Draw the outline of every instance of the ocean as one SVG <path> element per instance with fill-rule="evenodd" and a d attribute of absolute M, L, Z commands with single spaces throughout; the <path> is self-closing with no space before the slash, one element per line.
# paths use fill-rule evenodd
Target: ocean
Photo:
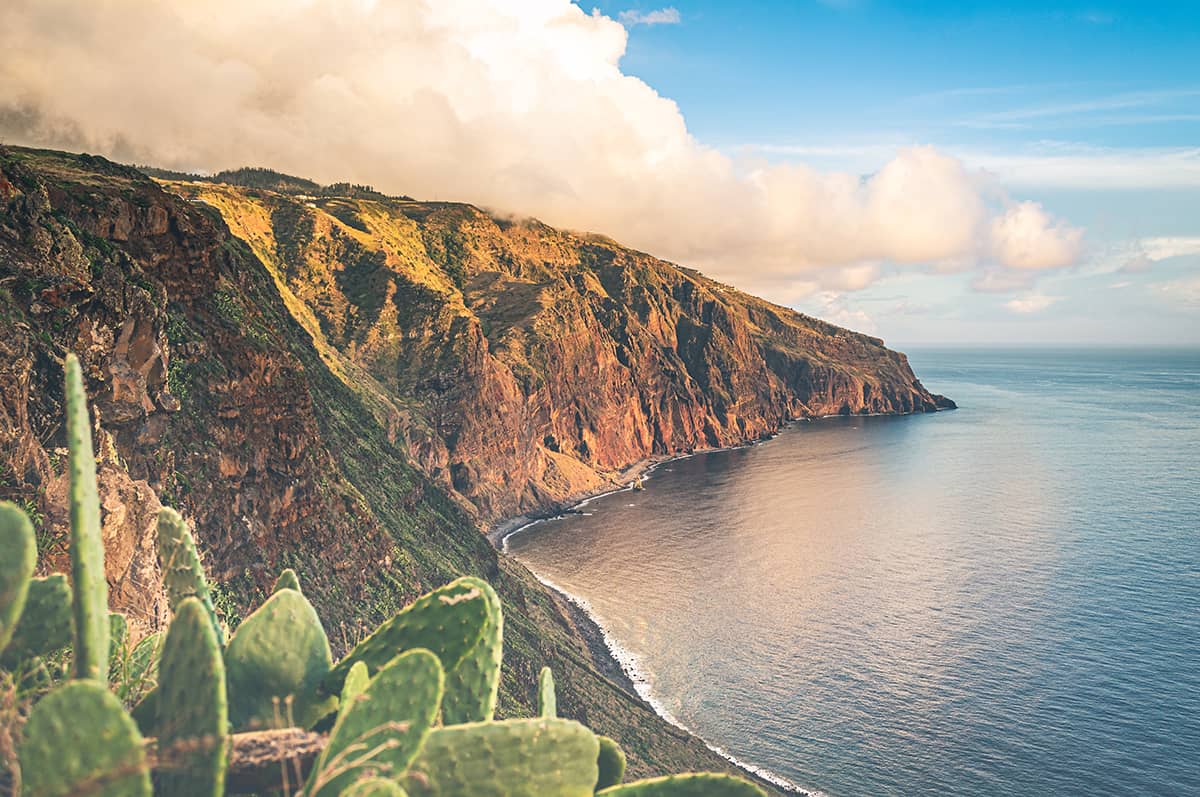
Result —
<path fill-rule="evenodd" d="M 832 795 L 1200 795 L 1200 350 L 1190 349 L 910 349 L 910 361 L 926 387 L 957 400 L 960 410 L 920 416 L 834 418 L 795 423 L 764 444 L 665 462 L 639 490 L 592 499 L 575 515 L 536 524 L 509 538 L 508 549 L 543 579 L 578 598 L 597 619 L 642 690 L 663 714 L 730 755 L 811 792 Z"/>

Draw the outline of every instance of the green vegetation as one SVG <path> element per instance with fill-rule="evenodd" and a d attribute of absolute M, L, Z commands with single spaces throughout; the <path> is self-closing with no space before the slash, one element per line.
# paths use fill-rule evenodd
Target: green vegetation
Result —
<path fill-rule="evenodd" d="M 500 599 L 485 580 L 466 576 L 417 599 L 357 645 L 333 668 L 325 633 L 294 572 L 284 571 L 272 596 L 245 620 L 224 648 L 191 532 L 176 512 L 163 508 L 159 523 L 159 548 L 174 616 L 163 643 L 151 636 L 130 651 L 124 617 L 108 614 L 93 581 L 104 565 L 98 534 L 99 505 L 78 361 L 67 357 L 73 591 L 59 575 L 53 590 L 35 589 L 32 527 L 16 504 L 0 503 L 0 539 L 24 554 L 0 575 L 0 608 L 15 661 L 5 660 L 4 688 L 32 704 L 19 734 L 14 732 L 25 710 L 3 714 L 2 739 L 16 739 L 16 761 L 9 745 L 0 745 L 15 791 L 27 797 L 63 797 L 83 794 L 140 797 L 151 795 L 151 770 L 159 794 L 192 797 L 240 793 L 237 751 L 258 732 L 230 734 L 247 726 L 273 731 L 322 726 L 333 716 L 332 733 L 323 738 L 302 794 L 309 797 L 357 795 L 580 795 L 610 787 L 607 793 L 656 795 L 763 794 L 757 787 L 726 775 L 683 776 L 619 786 L 624 757 L 615 744 L 575 721 L 555 718 L 554 678 L 544 669 L 539 681 L 540 718 L 493 719 L 497 699 L 504 624 Z M 49 652 L 31 641 L 60 641 L 62 605 L 74 603 L 73 677 L 65 683 L 37 661 Z M 130 714 L 105 679 L 111 631 L 123 673 L 119 681 L 153 671 L 157 685 Z M 40 667 L 43 689 L 21 693 L 14 686 Z M 282 737 L 274 737 L 281 767 L 298 755 Z M 147 714 L 155 717 L 156 740 L 142 739 Z M 41 611 L 42 593 L 55 596 L 56 612 Z"/>
<path fill-rule="evenodd" d="M 93 452 L 90 421 L 79 360 L 74 354 L 68 354 L 65 366 L 70 485 L 69 502 L 70 511 L 73 614 L 75 629 L 74 664 L 76 677 L 106 682 L 109 653 L 109 629 L 107 589 L 103 563 L 104 551 L 101 533 L 95 457 Z"/>

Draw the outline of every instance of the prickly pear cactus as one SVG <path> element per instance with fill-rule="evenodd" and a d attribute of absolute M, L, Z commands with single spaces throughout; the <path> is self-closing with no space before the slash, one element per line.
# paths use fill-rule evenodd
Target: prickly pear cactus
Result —
<path fill-rule="evenodd" d="M 220 644 L 225 644 L 225 635 L 217 616 L 194 539 L 184 519 L 173 509 L 165 507 L 160 510 L 158 521 L 158 553 L 162 569 L 164 585 L 168 595 L 168 603 L 172 611 L 177 611 L 179 604 L 188 597 L 198 598 L 205 607 Z"/>
<path fill-rule="evenodd" d="M 106 684 L 109 653 L 109 628 L 107 594 L 94 451 L 92 445 L 91 428 L 79 359 L 73 354 L 67 354 L 65 366 L 66 418 L 70 483 L 69 497 L 70 533 L 70 556 L 72 568 L 74 636 L 73 660 L 75 677 L 94 679 Z"/>
<path fill-rule="evenodd" d="M 151 784 L 141 735 L 116 698 L 103 685 L 91 680 L 73 681 L 53 691 L 35 705 L 25 726 L 18 752 L 24 786 L 23 797 L 63 797 L 86 794 L 90 797 L 151 797 Z"/>
<path fill-rule="evenodd" d="M 445 672 L 453 671 L 480 638 L 489 620 L 490 605 L 486 594 L 472 578 L 460 578 L 418 599 L 382 625 L 347 654 L 333 669 L 322 683 L 323 694 L 334 695 L 339 693 L 346 675 L 355 663 L 363 661 L 372 675 L 403 651 L 418 648 L 428 649 L 438 657 Z"/>
<path fill-rule="evenodd" d="M 326 748 L 315 764 L 306 793 L 310 797 L 335 797 L 356 780 L 366 775 L 379 775 L 396 778 L 405 771 L 421 746 L 437 713 L 443 690 L 443 673 L 438 659 L 429 651 L 418 649 L 404 653 L 378 672 L 362 692 L 354 696 L 342 707 Z"/>
<path fill-rule="evenodd" d="M 621 784 L 626 767 L 626 756 L 617 743 L 609 737 L 597 735 L 599 744 L 598 767 L 599 773 L 596 787 L 597 791 Z"/>
<path fill-rule="evenodd" d="M 301 593 L 299 580 L 297 575 L 294 570 L 289 568 L 282 571 L 276 581 L 271 592 L 277 592 L 282 589 L 291 589 Z"/>
<path fill-rule="evenodd" d="M 332 709 L 334 701 L 326 696 L 317 696 L 317 687 L 330 671 L 332 659 L 326 634 L 314 609 L 301 593 L 291 589 L 283 589 L 270 596 L 266 602 L 241 623 L 225 651 L 225 662 L 229 693 L 231 723 L 238 731 L 295 726 L 307 727 Z"/>
<path fill-rule="evenodd" d="M 407 797 L 405 790 L 395 781 L 373 777 L 358 781 L 342 791 L 339 797 Z"/>
<path fill-rule="evenodd" d="M 8 644 L 0 658 L 0 668 L 13 669 L 21 662 L 56 652 L 70 645 L 72 641 L 72 599 L 71 590 L 67 577 L 59 573 L 43 578 L 35 578 L 30 581 L 23 611 Z"/>
<path fill-rule="evenodd" d="M 469 794 L 473 797 L 536 797 L 541 794 L 562 797 L 590 797 L 597 781 L 598 741 L 593 733 L 575 721 L 556 719 L 520 719 L 440 727 L 431 732 L 402 783 L 411 796 L 446 797 Z"/>
<path fill-rule="evenodd" d="M 156 685 L 143 694 L 140 700 L 132 709 L 130 713 L 140 732 L 148 737 L 157 735 L 158 708 L 159 702 L 159 692 Z"/>
<path fill-rule="evenodd" d="M 710 773 L 690 773 L 644 780 L 605 789 L 596 792 L 597 797 L 667 797 L 766 797 L 765 792 L 758 787 L 742 779 L 730 775 Z"/>
<path fill-rule="evenodd" d="M 222 797 L 227 759 L 226 739 L 227 717 L 225 672 L 220 647 L 206 609 L 198 598 L 186 598 L 179 606 L 169 628 L 163 648 L 159 670 L 158 731 L 158 748 L 159 764 L 156 775 L 161 791 L 174 797 Z"/>
<path fill-rule="evenodd" d="M 23 511 L 10 502 L 0 502 L 0 550 L 5 551 L 0 563 L 0 653 L 4 650 L 15 631 L 26 601 L 31 579 L 36 563 L 36 542 L 30 521 Z"/>
<path fill-rule="evenodd" d="M 446 672 L 446 687 L 442 704 L 443 720 L 446 725 L 492 720 L 497 702 L 503 643 L 503 615 L 500 600 L 491 586 L 481 579 L 468 577 L 461 581 L 480 589 L 486 604 L 486 620 L 479 639 L 464 655 L 458 665 Z"/>
<path fill-rule="evenodd" d="M 555 718 L 557 714 L 557 707 L 555 687 L 552 671 L 549 667 L 543 667 L 539 673 L 537 701 L 537 708 L 538 716 L 542 718 Z"/>
<path fill-rule="evenodd" d="M 339 704 L 339 714 L 352 704 L 355 698 L 365 690 L 370 680 L 370 676 L 365 664 L 360 661 L 352 666 L 343 684 Z"/>

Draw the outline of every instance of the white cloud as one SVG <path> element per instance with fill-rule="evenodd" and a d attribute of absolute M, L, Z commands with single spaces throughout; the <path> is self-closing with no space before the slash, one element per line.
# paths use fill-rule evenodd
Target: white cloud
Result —
<path fill-rule="evenodd" d="M 1073 263 L 1078 257 L 1082 239 L 1082 230 L 1071 228 L 1061 222 L 1055 221 L 1039 204 L 1026 201 L 1011 206 L 1004 214 L 993 219 L 991 225 L 992 245 L 995 259 L 1013 268 L 1032 270 L 1062 267 Z"/>
<path fill-rule="evenodd" d="M 618 18 L 621 23 L 629 27 L 640 25 L 650 26 L 664 24 L 681 24 L 681 13 L 675 7 L 666 7 L 661 9 L 645 12 L 634 10 L 626 10 L 619 13 Z"/>
<path fill-rule="evenodd" d="M 971 168 L 982 169 L 1003 185 L 1014 189 L 1043 188 L 1116 190 L 1135 189 L 1177 189 L 1200 188 L 1200 147 L 1139 147 L 1111 148 L 1068 142 L 1042 142 L 1013 151 L 983 151 L 966 147 L 947 147 L 944 152 L 958 158 Z M 877 144 L 746 144 L 738 150 L 747 154 L 759 153 L 815 159 L 865 171 L 895 150 L 893 146 Z"/>
<path fill-rule="evenodd" d="M 1125 261 L 1116 271 L 1120 273 L 1142 273 L 1150 270 L 1155 262 L 1144 252 L 1140 252 Z"/>
<path fill-rule="evenodd" d="M 821 318 L 837 325 L 872 335 L 878 334 L 878 328 L 873 318 L 860 308 L 852 307 L 841 293 L 834 291 L 822 291 L 815 295 L 815 314 Z"/>
<path fill-rule="evenodd" d="M 1152 290 L 1161 298 L 1172 304 L 1187 310 L 1200 310 L 1200 275 L 1186 277 L 1162 283 L 1157 283 L 1151 286 Z"/>
<path fill-rule="evenodd" d="M 1043 311 L 1059 301 L 1062 297 L 1039 294 L 1031 294 L 1023 297 L 1014 299 L 1004 303 L 1005 307 L 1012 312 L 1020 314 L 1031 314 Z"/>
<path fill-rule="evenodd" d="M 1106 270 L 1129 274 L 1147 272 L 1159 262 L 1173 258 L 1195 256 L 1200 255 L 1200 237 L 1171 236 L 1169 237 L 1153 237 L 1129 240 L 1117 245 L 1108 259 L 1112 261 L 1123 261 L 1116 267 L 1109 265 Z"/>
<path fill-rule="evenodd" d="M 1033 288 L 1037 273 L 1029 270 L 1016 270 L 993 268 L 983 268 L 971 282 L 972 290 L 985 293 L 1006 293 Z"/>
<path fill-rule="evenodd" d="M 1195 255 L 1200 255 L 1200 237 L 1156 237 L 1141 239 L 1140 244 L 1145 256 L 1155 262 L 1171 258 Z"/>
<path fill-rule="evenodd" d="M 991 172 L 1005 185 L 1017 188 L 1041 187 L 1110 190 L 1131 189 L 1200 188 L 1200 148 L 1103 148 L 1072 144 L 1044 144 L 1029 151 L 1013 153 L 991 153 L 967 150 L 955 151 L 967 162 Z"/>
<path fill-rule="evenodd" d="M 991 178 L 932 146 L 895 150 L 868 175 L 819 171 L 805 165 L 737 161 L 693 138 L 677 105 L 619 68 L 628 33 L 617 21 L 564 0 L 440 0 L 435 3 L 239 0 L 81 3 L 76 0 L 8 0 L 0 5 L 0 139 L 98 153 L 124 160 L 201 171 L 260 164 L 326 181 L 349 180 L 421 197 L 470 201 L 504 211 L 533 214 L 554 225 L 602 231 L 627 244 L 696 267 L 739 285 L 772 284 L 853 290 L 880 276 L 879 263 L 945 271 L 988 263 L 992 268 L 1043 269 L 1064 265 L 1078 250 L 1080 232 L 1050 217 L 1039 205 L 1007 200 Z"/>

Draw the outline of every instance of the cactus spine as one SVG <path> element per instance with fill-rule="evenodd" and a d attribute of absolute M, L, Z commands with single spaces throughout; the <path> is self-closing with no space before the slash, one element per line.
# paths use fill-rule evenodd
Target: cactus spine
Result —
<path fill-rule="evenodd" d="M 542 718 L 555 718 L 557 714 L 557 705 L 555 687 L 552 671 L 549 667 L 543 667 L 539 673 L 537 701 L 537 708 L 538 716 Z"/>
<path fill-rule="evenodd" d="M 446 725 L 492 720 L 497 702 L 503 643 L 503 613 L 499 597 L 487 582 L 477 578 L 467 577 L 461 580 L 463 584 L 477 587 L 483 595 L 486 611 L 485 621 L 480 637 L 464 655 L 458 665 L 446 672 L 446 687 L 442 703 L 443 720 Z"/>
<path fill-rule="evenodd" d="M 317 696 L 317 687 L 330 671 L 332 659 L 326 634 L 314 609 L 302 594 L 292 589 L 283 589 L 270 596 L 264 604 L 243 621 L 231 639 L 225 653 L 230 705 L 230 721 L 236 729 L 256 729 L 284 727 L 294 724 L 305 727 L 333 709 L 333 700 Z"/>
<path fill-rule="evenodd" d="M 158 729 L 159 734 L 160 786 L 165 793 L 182 797 L 221 797 L 224 792 L 224 777 L 227 760 L 225 739 L 227 720 L 225 671 L 220 648 L 207 611 L 199 599 L 192 597 L 182 601 L 169 628 L 163 648 L 159 671 Z"/>
<path fill-rule="evenodd" d="M 599 772 L 596 789 L 598 791 L 620 784 L 623 778 L 626 767 L 626 756 L 617 743 L 608 737 L 598 735 L 597 738 L 600 746 L 597 764 Z"/>
<path fill-rule="evenodd" d="M 69 497 L 71 534 L 70 539 L 70 555 L 72 566 L 75 676 L 106 682 L 109 653 L 109 627 L 103 544 L 101 536 L 99 502 L 90 424 L 79 359 L 73 354 L 67 354 L 65 366 L 66 420 L 69 457 L 70 489 Z"/>
<path fill-rule="evenodd" d="M 408 767 L 428 734 L 441 700 L 444 681 L 439 660 L 428 651 L 417 649 L 402 654 L 378 673 L 361 693 L 352 697 L 342 707 L 326 748 L 314 766 L 306 794 L 310 797 L 336 797 L 359 777 L 369 774 L 399 777 Z"/>
<path fill-rule="evenodd" d="M 766 797 L 765 792 L 758 787 L 742 779 L 730 775 L 710 773 L 691 773 L 649 779 L 596 791 L 596 797 Z"/>
<path fill-rule="evenodd" d="M 158 521 L 158 552 L 162 567 L 163 579 L 168 595 L 168 603 L 172 611 L 177 611 L 182 601 L 189 597 L 196 597 L 201 601 L 209 616 L 219 643 L 225 644 L 225 635 L 216 614 L 194 539 L 184 519 L 173 509 L 165 507 L 160 510 Z"/>
<path fill-rule="evenodd" d="M 4 650 L 14 633 L 25 605 L 32 575 L 36 564 L 36 545 L 32 527 L 24 512 L 11 502 L 0 502 L 0 550 L 4 551 L 4 558 L 0 562 L 0 653 Z"/>
<path fill-rule="evenodd" d="M 591 797 L 598 776 L 597 761 L 599 747 L 595 735 L 585 727 L 573 721 L 558 719 L 518 719 L 441 727 L 431 732 L 402 782 L 410 795 L 433 797 L 470 794 L 474 797 L 513 797 L 517 795 L 555 795 L 559 797 Z"/>
<path fill-rule="evenodd" d="M 53 691 L 35 705 L 25 726 L 18 752 L 26 797 L 65 797 L 85 794 L 89 797 L 150 797 L 151 785 L 141 735 L 116 698 L 101 684 L 89 679 L 72 682 Z"/>

